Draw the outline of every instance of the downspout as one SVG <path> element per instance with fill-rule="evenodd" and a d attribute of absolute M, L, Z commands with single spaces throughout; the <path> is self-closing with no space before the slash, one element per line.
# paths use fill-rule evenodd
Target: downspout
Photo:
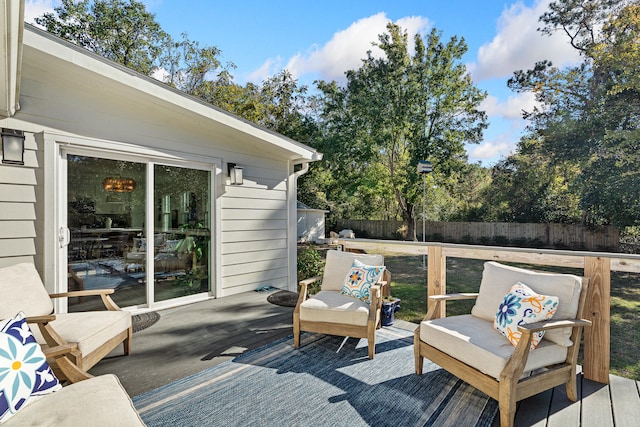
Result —
<path fill-rule="evenodd" d="M 18 0 L 8 0 L 0 4 L 0 21 L 3 24 L 0 30 L 0 43 L 4 44 L 0 48 L 0 56 L 6 63 L 2 65 L 4 69 L 0 71 L 0 85 L 5 86 L 0 89 L 0 93 L 4 95 L 0 103 L 0 118 L 7 118 L 11 117 L 20 109 L 19 102 L 22 65 L 23 47 L 24 15 L 24 1 Z"/>
<path fill-rule="evenodd" d="M 289 264 L 289 278 L 288 291 L 297 292 L 297 190 L 298 186 L 297 184 L 298 178 L 309 171 L 309 160 L 301 160 L 292 162 L 294 170 L 297 165 L 302 165 L 301 169 L 293 172 L 288 191 L 289 218 L 288 223 L 288 244 L 289 252 L 288 256 Z"/>
<path fill-rule="evenodd" d="M 296 172 L 294 172 L 294 176 L 296 181 L 296 190 L 297 188 L 297 179 L 301 176 L 305 174 L 309 171 L 309 162 L 307 161 L 305 161 L 301 163 L 297 163 L 298 164 L 303 164 L 302 169 Z M 296 163 L 294 163 L 294 167 L 295 167 Z"/>

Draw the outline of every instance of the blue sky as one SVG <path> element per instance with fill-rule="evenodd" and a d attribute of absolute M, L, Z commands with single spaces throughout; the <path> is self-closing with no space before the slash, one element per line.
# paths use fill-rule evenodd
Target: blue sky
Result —
<path fill-rule="evenodd" d="M 412 33 L 426 34 L 434 27 L 442 31 L 444 41 L 453 36 L 463 37 L 470 49 L 463 59 L 476 85 L 489 93 L 482 107 L 488 113 L 490 125 L 481 143 L 467 146 L 470 161 L 490 165 L 509 153 L 516 145 L 526 124 L 521 118 L 521 109 L 531 109 L 534 104 L 533 96 L 513 94 L 505 85 L 514 70 L 531 68 L 537 60 L 548 59 L 559 66 L 575 63 L 579 59 L 562 33 L 548 38 L 535 30 L 539 27 L 538 17 L 545 11 L 550 0 L 385 0 L 327 0 L 319 1 L 297 0 L 237 0 L 233 1 L 203 0 L 141 0 L 166 32 L 177 38 L 183 32 L 202 45 L 215 45 L 221 50 L 223 62 L 233 62 L 237 67 L 233 72 L 236 83 L 257 82 L 286 68 L 301 82 L 310 86 L 315 79 L 344 81 L 344 71 L 359 67 L 361 60 L 391 19 Z M 26 0 L 25 20 L 29 22 L 46 11 L 52 11 L 60 2 L 56 0 Z"/>

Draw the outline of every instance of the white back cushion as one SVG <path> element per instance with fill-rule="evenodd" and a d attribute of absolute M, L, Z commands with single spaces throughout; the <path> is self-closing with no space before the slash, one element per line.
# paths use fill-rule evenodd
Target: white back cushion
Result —
<path fill-rule="evenodd" d="M 33 316 L 48 315 L 53 312 L 53 305 L 49 296 L 34 265 L 30 263 L 21 263 L 7 267 L 0 268 L 0 319 L 5 319 L 15 316 L 19 311 L 23 311 L 27 317 Z"/>
<path fill-rule="evenodd" d="M 350 270 L 355 258 L 364 264 L 372 266 L 384 266 L 384 256 L 376 254 L 363 254 L 333 250 L 328 250 L 326 257 L 326 261 L 321 288 L 324 291 L 341 291 L 346 276 Z"/>
<path fill-rule="evenodd" d="M 567 274 L 539 272 L 508 266 L 491 261 L 485 263 L 478 297 L 472 311 L 472 315 L 493 322 L 497 311 L 501 302 L 512 286 L 521 281 L 537 293 L 559 297 L 558 310 L 552 319 L 575 319 L 579 303 L 580 292 L 582 287 L 582 278 L 578 276 Z M 571 345 L 570 337 L 571 331 L 570 327 L 560 330 L 548 331 L 544 338 L 565 346 Z"/>

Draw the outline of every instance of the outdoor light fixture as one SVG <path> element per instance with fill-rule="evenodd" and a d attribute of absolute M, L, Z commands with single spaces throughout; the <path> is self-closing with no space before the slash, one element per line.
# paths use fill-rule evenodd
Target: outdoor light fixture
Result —
<path fill-rule="evenodd" d="M 2 163 L 20 165 L 24 165 L 24 145 L 25 137 L 23 131 L 3 128 L 1 133 L 2 145 Z"/>
<path fill-rule="evenodd" d="M 423 244 L 426 240 L 426 180 L 427 174 L 434 172 L 430 161 L 426 160 L 419 160 L 417 167 L 417 172 L 423 176 L 423 201 L 422 228 L 422 238 Z M 423 269 L 426 270 L 427 269 L 426 260 L 426 255 L 423 255 Z"/>
<path fill-rule="evenodd" d="M 135 180 L 131 178 L 111 177 L 106 177 L 102 182 L 103 187 L 106 191 L 111 192 L 126 193 L 134 191 L 137 185 Z"/>
<path fill-rule="evenodd" d="M 228 163 L 228 173 L 231 185 L 243 185 L 243 167 L 239 166 L 234 163 Z"/>

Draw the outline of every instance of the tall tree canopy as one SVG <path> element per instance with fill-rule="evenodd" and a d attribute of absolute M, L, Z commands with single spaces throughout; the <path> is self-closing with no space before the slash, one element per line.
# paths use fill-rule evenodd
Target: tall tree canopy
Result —
<path fill-rule="evenodd" d="M 565 32 L 571 43 L 581 53 L 582 61 L 578 66 L 561 69 L 555 67 L 548 61 L 538 62 L 532 70 L 515 72 L 508 85 L 517 92 L 532 91 L 542 106 L 526 114 L 531 120 L 530 134 L 521 141 L 520 148 L 530 139 L 539 139 L 537 154 L 546 157 L 554 166 L 577 167 L 579 172 L 570 184 L 578 196 L 584 222 L 591 224 L 611 224 L 623 226 L 640 224 L 640 5 L 639 1 L 611 0 L 563 0 L 550 3 L 550 10 L 541 17 L 544 33 Z"/>
<path fill-rule="evenodd" d="M 47 31 L 114 61 L 147 75 L 154 71 L 154 63 L 159 57 L 169 37 L 155 20 L 154 16 L 148 12 L 143 4 L 134 0 L 62 0 L 61 5 L 53 9 L 56 13 L 47 13 L 35 19 L 36 23 L 43 26 Z"/>
<path fill-rule="evenodd" d="M 442 185 L 450 185 L 449 178 L 465 166 L 467 158 L 464 144 L 480 142 L 486 123 L 486 115 L 477 108 L 486 95 L 474 86 L 461 58 L 468 48 L 463 40 L 453 37 L 446 43 L 441 40 L 441 33 L 434 29 L 424 40 L 417 34 L 415 38 L 415 53 L 411 55 L 407 32 L 391 22 L 387 27 L 388 32 L 381 34 L 377 45 L 385 55 L 376 58 L 370 51 L 359 69 L 347 71 L 347 86 L 341 87 L 334 82 L 319 82 L 318 86 L 323 93 L 322 128 L 325 133 L 321 149 L 325 155 L 326 164 L 331 173 L 342 177 L 333 193 L 334 198 L 346 200 L 337 193 L 357 193 L 368 201 L 360 206 L 374 211 L 390 194 L 395 200 L 397 208 L 409 228 L 409 237 L 415 239 L 415 208 L 422 195 L 422 181 L 416 170 L 419 159 L 428 159 L 433 163 L 436 180 Z"/>

